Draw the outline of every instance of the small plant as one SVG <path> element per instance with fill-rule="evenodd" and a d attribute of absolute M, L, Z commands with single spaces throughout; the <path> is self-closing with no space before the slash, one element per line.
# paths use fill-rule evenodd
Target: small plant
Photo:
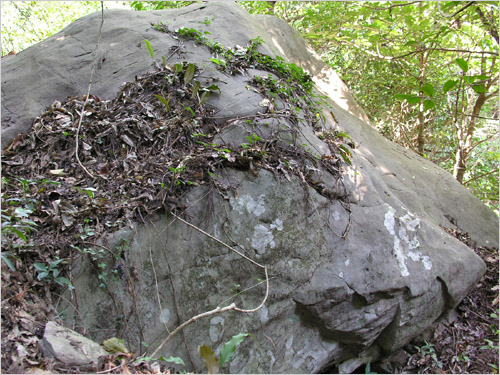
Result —
<path fill-rule="evenodd" d="M 38 277 L 37 275 L 38 280 L 49 282 L 53 281 L 62 286 L 67 286 L 69 290 L 73 290 L 75 288 L 72 284 L 69 279 L 65 278 L 66 277 L 59 276 L 60 272 L 58 268 L 58 265 L 68 263 L 63 259 L 58 259 L 47 264 L 42 263 L 35 263 L 34 266 L 38 272 Z"/>
<path fill-rule="evenodd" d="M 251 148 L 254 144 L 255 146 L 256 142 L 260 141 L 263 139 L 255 134 L 250 135 L 252 136 L 245 136 L 245 138 L 250 142 L 248 143 L 243 143 L 242 146 L 244 149 Z"/>
<path fill-rule="evenodd" d="M 230 361 L 234 354 L 237 346 L 248 336 L 252 335 L 245 333 L 241 333 L 232 337 L 229 341 L 225 343 L 220 353 L 220 358 L 216 357 L 213 351 L 209 346 L 205 345 L 200 347 L 200 353 L 207 367 L 208 373 L 213 374 L 218 374 L 220 369 L 224 366 L 224 364 Z"/>
<path fill-rule="evenodd" d="M 425 345 L 424 345 L 420 347 L 414 347 L 424 356 L 429 356 L 437 366 L 441 369 L 443 368 L 443 364 L 442 363 L 437 357 L 437 355 L 434 348 L 434 344 L 430 343 L 428 343 L 425 339 Z"/>
<path fill-rule="evenodd" d="M 200 24 L 204 24 L 208 26 L 209 25 L 211 24 L 211 20 L 212 22 L 215 18 L 216 17 L 208 18 L 210 17 L 205 17 L 203 21 L 200 21 Z"/>

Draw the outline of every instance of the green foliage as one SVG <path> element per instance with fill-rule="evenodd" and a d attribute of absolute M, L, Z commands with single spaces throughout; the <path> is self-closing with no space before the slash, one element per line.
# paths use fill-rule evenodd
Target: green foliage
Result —
<path fill-rule="evenodd" d="M 237 346 L 245 339 L 245 337 L 249 336 L 249 334 L 245 333 L 239 333 L 231 338 L 228 342 L 226 342 L 222 349 L 220 353 L 219 367 L 222 367 L 225 363 L 230 361 L 234 354 Z"/>
<path fill-rule="evenodd" d="M 251 13 L 274 14 L 295 27 L 324 60 L 335 69 L 353 92 L 358 102 L 381 133 L 406 147 L 411 148 L 451 172 L 458 166 L 457 156 L 459 152 L 466 172 L 462 177 L 455 170 L 455 177 L 492 208 L 498 205 L 498 196 L 486 195 L 485 191 L 497 191 L 498 181 L 497 165 L 491 164 L 487 153 L 498 146 L 498 40 L 498 3 L 478 2 L 464 8 L 460 2 L 277 2 L 273 5 L 259 2 L 238 2 Z M 480 113 L 472 113 L 475 103 L 479 103 Z M 481 106 L 480 95 L 485 95 L 486 101 Z M 479 160 L 488 160 L 485 164 Z"/>
<path fill-rule="evenodd" d="M 425 356 L 425 355 L 429 355 L 435 365 L 440 369 L 444 368 L 442 363 L 438 358 L 434 348 L 434 344 L 424 341 L 426 345 L 420 346 L 422 347 L 415 346 L 416 349 Z"/>
<path fill-rule="evenodd" d="M 103 341 L 102 346 L 103 344 L 104 349 L 110 353 L 116 354 L 117 353 L 121 353 L 125 354 L 130 353 L 128 349 L 125 345 L 123 340 L 115 337 L 111 338 Z"/>
<path fill-rule="evenodd" d="M 152 58 L 154 59 L 154 52 L 150 42 L 146 39 L 143 40 L 146 46 L 146 47 L 148 50 L 151 57 Z"/>
<path fill-rule="evenodd" d="M 12 51 L 20 52 L 28 47 L 45 39 L 58 32 L 64 27 L 75 20 L 83 16 L 100 10 L 101 6 L 100 2 L 95 1 L 2 1 L 1 10 L 1 17 L 2 21 L 1 34 L 2 57 Z M 104 2 L 105 8 L 118 7 L 124 7 L 124 5 L 113 2 Z"/>
<path fill-rule="evenodd" d="M 131 8 L 137 11 L 150 10 L 171 9 L 175 9 L 184 7 L 198 2 L 196 1 L 133 1 L 129 3 Z"/>
<path fill-rule="evenodd" d="M 54 261 L 51 261 L 48 265 L 43 263 L 34 263 L 34 267 L 38 270 L 38 277 L 37 275 L 38 280 L 49 282 L 55 282 L 62 286 L 67 286 L 69 290 L 75 289 L 69 279 L 58 275 L 61 273 L 58 267 L 60 263 L 68 263 L 63 259 L 58 259 Z"/>
<path fill-rule="evenodd" d="M 208 373 L 213 374 L 219 373 L 219 369 L 223 367 L 225 363 L 229 362 L 232 358 L 235 352 L 236 348 L 246 337 L 252 335 L 245 333 L 240 333 L 233 336 L 229 341 L 225 343 L 220 353 L 220 358 L 218 359 L 211 348 L 205 345 L 200 347 L 200 353 L 207 367 Z"/>
<path fill-rule="evenodd" d="M 213 352 L 211 348 L 205 345 L 204 345 L 200 347 L 200 354 L 205 363 L 206 366 L 209 374 L 218 374 L 219 372 L 219 361 L 218 359 Z"/>

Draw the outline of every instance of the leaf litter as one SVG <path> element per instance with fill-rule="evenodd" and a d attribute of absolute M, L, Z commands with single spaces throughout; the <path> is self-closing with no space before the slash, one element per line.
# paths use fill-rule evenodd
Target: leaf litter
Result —
<path fill-rule="evenodd" d="M 192 186 L 218 185 L 214 176 L 223 168 L 234 168 L 254 172 L 260 168 L 270 170 L 279 178 L 295 175 L 308 185 L 329 198 L 343 200 L 342 196 L 333 196 L 311 179 L 311 171 L 321 166 L 339 178 L 343 157 L 337 157 L 342 136 L 336 137 L 334 132 L 327 135 L 319 131 L 316 116 L 303 100 L 293 102 L 294 107 L 302 105 L 302 113 L 323 138 L 333 154 L 322 159 L 293 142 L 284 143 L 279 131 L 268 138 L 253 137 L 250 143 L 231 149 L 216 145 L 213 140 L 226 126 L 242 119 L 228 119 L 223 124 L 217 123 L 216 110 L 207 103 L 209 96 L 221 92 L 216 81 L 200 77 L 200 70 L 193 64 L 187 62 L 162 67 L 144 74 L 125 84 L 113 100 L 102 100 L 95 96 L 70 98 L 63 102 L 56 101 L 40 116 L 36 118 L 29 133 L 19 135 L 2 152 L 2 371 L 9 373 L 23 372 L 32 367 L 54 370 L 53 363 L 42 357 L 38 344 L 43 335 L 44 323 L 58 316 L 52 302 L 61 297 L 61 289 L 72 286 L 71 265 L 73 258 L 82 255 L 76 250 L 85 245 L 95 243 L 109 234 L 135 222 L 142 222 L 154 212 L 172 212 L 181 215 L 186 208 L 182 198 Z M 299 124 L 298 112 L 285 109 L 275 111 L 273 106 L 268 105 L 249 121 L 286 117 L 294 126 Z M 76 163 L 76 136 L 82 109 L 84 113 L 79 132 L 79 158 L 92 177 Z M 259 92 L 265 92 L 264 81 L 249 80 L 249 85 Z M 249 66 L 236 68 L 238 61 L 232 63 L 233 74 L 239 74 Z M 289 78 L 279 80 L 283 84 L 294 84 Z M 288 130 L 298 133 L 297 127 Z"/>

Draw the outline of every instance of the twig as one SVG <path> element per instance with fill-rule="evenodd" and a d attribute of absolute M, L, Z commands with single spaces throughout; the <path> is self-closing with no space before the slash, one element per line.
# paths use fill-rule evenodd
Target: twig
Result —
<path fill-rule="evenodd" d="M 97 374 L 105 374 L 113 371 L 119 368 L 123 367 L 123 363 L 122 363 L 119 365 L 114 367 L 107 370 L 102 371 L 98 372 L 95 373 Z"/>
<path fill-rule="evenodd" d="M 243 309 L 236 307 L 235 302 L 226 307 L 218 307 L 210 311 L 202 313 L 191 318 L 179 326 L 167 336 L 167 337 L 155 350 L 151 355 L 151 357 L 155 357 L 160 350 L 179 332 L 186 327 L 191 324 L 202 318 L 232 310 L 244 313 L 250 313 L 255 312 L 261 309 L 267 301 L 269 294 L 269 280 L 267 267 L 261 265 L 233 248 L 225 243 L 192 224 L 179 217 L 171 212 L 170 214 L 180 221 L 228 248 L 253 264 L 263 269 L 264 269 L 266 280 L 266 291 L 265 296 L 260 305 L 253 309 Z"/>
<path fill-rule="evenodd" d="M 104 8 L 103 1 L 101 1 L 101 21 L 98 34 L 98 39 L 93 53 L 91 69 L 88 88 L 82 108 L 80 114 L 77 130 L 75 137 L 75 141 L 76 145 L 75 148 L 75 152 L 76 158 L 79 164 L 86 173 L 92 178 L 95 178 L 92 174 L 82 163 L 79 157 L 79 137 L 82 121 L 85 114 L 85 108 L 87 104 L 89 97 L 92 84 L 93 75 L 95 70 L 95 65 L 97 52 L 99 45 L 102 33 L 102 28 L 104 21 Z"/>
<path fill-rule="evenodd" d="M 196 230 L 224 246 L 236 253 L 253 264 L 263 269 L 266 269 L 266 267 L 261 265 L 243 254 L 227 244 L 206 232 L 194 225 L 188 222 L 176 215 L 171 212 L 170 214 L 180 221 Z"/>
<path fill-rule="evenodd" d="M 163 311 L 160 297 L 159 293 L 159 289 L 157 276 L 152 256 L 152 252 L 151 237 L 150 235 L 150 242 L 149 249 L 150 261 L 152 268 L 154 276 L 156 293 L 158 302 L 158 304 L 160 311 Z M 170 335 L 170 331 L 166 323 L 167 322 L 163 322 L 165 329 Z"/>
<path fill-rule="evenodd" d="M 167 254 L 168 252 L 166 243 L 163 242 L 161 235 L 153 221 L 149 219 L 150 224 L 152 225 L 156 232 L 158 236 L 162 241 L 164 249 L 163 254 L 164 252 L 165 260 L 166 260 L 169 272 L 169 279 L 171 287 L 172 293 L 172 298 L 176 312 L 177 320 L 179 323 L 182 321 L 175 291 L 172 268 Z M 184 332 L 183 333 L 183 342 L 190 360 L 193 365 L 194 362 L 191 356 Z M 172 334 L 167 327 L 167 332 L 169 333 L 169 337 Z"/>
<path fill-rule="evenodd" d="M 166 344 L 179 332 L 187 326 L 193 323 L 202 318 L 210 316 L 216 314 L 236 309 L 236 307 L 234 303 L 224 308 L 218 307 L 213 310 L 206 312 L 200 314 L 193 317 L 176 328 L 157 348 L 150 356 L 154 358 L 157 354 L 163 347 Z"/>

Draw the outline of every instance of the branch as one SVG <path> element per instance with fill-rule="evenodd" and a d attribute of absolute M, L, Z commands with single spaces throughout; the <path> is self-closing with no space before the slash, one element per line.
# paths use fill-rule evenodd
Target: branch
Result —
<path fill-rule="evenodd" d="M 451 15 L 446 15 L 441 9 L 440 3 L 438 0 L 437 4 L 439 13 L 444 17 L 448 18 L 452 18 L 459 14 L 461 12 L 475 3 L 475 1 L 471 1 L 469 2 L 461 8 Z"/>
<path fill-rule="evenodd" d="M 476 54 L 491 54 L 489 55 L 497 56 L 498 54 L 498 52 L 483 51 L 476 51 L 459 49 L 455 49 L 439 48 L 430 48 L 433 50 L 449 52 L 458 52 Z"/>
<path fill-rule="evenodd" d="M 403 4 L 398 4 L 392 5 L 388 7 L 382 7 L 380 8 L 363 5 L 366 9 L 367 8 L 374 10 L 390 10 L 396 7 L 401 7 L 418 3 L 421 1 L 413 1 L 411 2 L 407 2 Z"/>
<path fill-rule="evenodd" d="M 202 318 L 210 316 L 215 314 L 222 313 L 228 311 L 235 310 L 237 306 L 233 303 L 227 307 L 221 308 L 220 306 L 210 311 L 202 313 L 191 318 L 187 321 L 182 324 L 169 334 L 167 338 L 163 341 L 151 355 L 151 357 L 155 357 L 157 354 L 163 347 L 166 344 L 178 333 L 184 328 Z"/>
<path fill-rule="evenodd" d="M 260 305 L 253 309 L 242 309 L 237 307 L 235 303 L 225 307 L 218 307 L 210 311 L 202 313 L 191 318 L 182 324 L 169 334 L 165 340 L 159 345 L 151 355 L 151 357 L 155 357 L 160 350 L 178 333 L 184 328 L 202 318 L 232 310 L 244 313 L 250 313 L 255 312 L 261 309 L 267 301 L 269 294 L 269 280 L 267 267 L 261 265 L 220 240 L 204 231 L 193 224 L 188 222 L 171 212 L 169 213 L 178 220 L 228 248 L 253 264 L 263 269 L 264 269 L 266 280 L 266 291 L 265 296 Z"/>
<path fill-rule="evenodd" d="M 463 185 L 469 184 L 468 183 L 481 178 L 492 174 L 497 172 L 499 169 L 499 167 L 496 167 L 491 171 L 487 173 L 482 174 L 474 177 L 464 182 Z"/>
<path fill-rule="evenodd" d="M 499 38 L 498 29 L 494 27 L 490 21 L 489 21 L 481 10 L 479 6 L 478 7 L 477 5 L 476 10 L 483 24 L 490 34 L 495 40 L 498 46 L 499 42 Z"/>

